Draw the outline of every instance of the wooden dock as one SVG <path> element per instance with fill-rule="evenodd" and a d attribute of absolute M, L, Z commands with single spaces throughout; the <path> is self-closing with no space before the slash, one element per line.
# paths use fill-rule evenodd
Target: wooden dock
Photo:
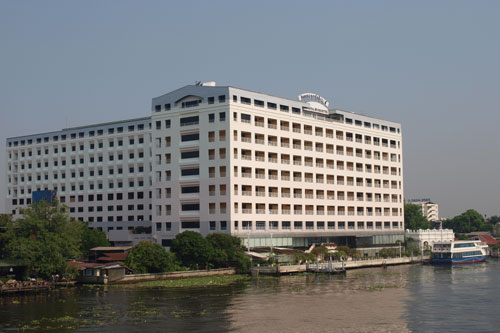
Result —
<path fill-rule="evenodd" d="M 313 263 L 298 265 L 267 266 L 257 267 L 252 267 L 251 270 L 252 276 L 259 276 L 260 274 L 267 275 L 274 275 L 278 276 L 284 274 L 303 273 L 307 272 L 322 273 L 336 274 L 345 272 L 346 270 L 353 269 L 371 267 L 380 267 L 396 265 L 420 263 L 424 262 L 429 259 L 427 255 L 426 257 L 418 257 L 414 258 L 408 257 L 397 258 L 357 260 L 352 261 L 336 262 Z"/>
<path fill-rule="evenodd" d="M 5 283 L 0 285 L 0 295 L 16 293 L 25 292 L 34 292 L 51 290 L 54 286 L 54 284 L 49 282 L 41 281 L 32 281 L 28 282 L 16 281 L 13 283 Z"/>

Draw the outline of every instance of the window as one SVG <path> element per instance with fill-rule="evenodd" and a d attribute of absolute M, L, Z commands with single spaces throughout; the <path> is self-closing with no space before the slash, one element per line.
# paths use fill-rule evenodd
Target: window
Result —
<path fill-rule="evenodd" d="M 199 158 L 199 151 L 190 151 L 188 152 L 181 152 L 181 159 Z"/>
<path fill-rule="evenodd" d="M 251 116 L 248 114 L 243 114 L 242 112 L 241 117 L 241 121 L 243 122 L 250 123 L 251 121 Z"/>
<path fill-rule="evenodd" d="M 274 110 L 278 109 L 277 108 L 277 104 L 275 103 L 268 102 L 267 105 L 268 108 Z"/>
<path fill-rule="evenodd" d="M 240 101 L 243 104 L 249 104 L 247 105 L 251 104 L 251 100 L 250 98 L 242 97 L 241 96 Z"/>
<path fill-rule="evenodd" d="M 301 113 L 300 108 L 292 107 L 292 113 L 296 114 L 300 114 Z"/>
<path fill-rule="evenodd" d="M 191 169 L 183 169 L 181 170 L 181 174 L 182 176 L 186 176 L 199 175 L 199 168 L 195 168 Z"/>
<path fill-rule="evenodd" d="M 225 103 L 226 99 L 226 96 L 224 95 L 220 95 L 219 97 L 218 95 L 218 99 L 219 103 Z"/>
<path fill-rule="evenodd" d="M 165 104 L 164 107 L 166 111 L 171 110 L 171 104 L 169 103 L 167 104 Z"/>
<path fill-rule="evenodd" d="M 287 112 L 289 112 L 289 107 L 285 105 L 280 105 L 280 111 Z"/>
<path fill-rule="evenodd" d="M 181 193 L 185 194 L 194 193 L 199 193 L 200 191 L 200 190 L 199 186 L 191 186 L 187 187 L 182 187 L 181 189 Z"/>
<path fill-rule="evenodd" d="M 194 100 L 192 101 L 182 102 L 181 107 L 184 108 L 197 107 L 203 101 L 201 100 Z"/>
<path fill-rule="evenodd" d="M 172 120 L 168 119 L 166 120 L 165 121 L 165 128 L 170 128 L 171 126 L 171 121 Z"/>
<path fill-rule="evenodd" d="M 224 122 L 226 119 L 226 113 L 224 112 L 220 112 L 219 115 L 219 121 Z"/>
<path fill-rule="evenodd" d="M 208 97 L 208 104 L 214 104 L 214 97 Z"/>
<path fill-rule="evenodd" d="M 183 142 L 194 141 L 198 141 L 199 139 L 199 133 L 194 133 L 196 134 L 188 134 L 182 135 L 181 140 Z"/>
<path fill-rule="evenodd" d="M 260 107 L 264 107 L 264 101 L 258 100 L 254 100 L 254 105 Z"/>
<path fill-rule="evenodd" d="M 155 112 L 160 112 L 161 110 L 161 105 L 155 105 Z"/>
<path fill-rule="evenodd" d="M 211 231 L 216 230 L 216 222 L 214 221 L 210 221 L 209 223 L 209 227 Z"/>
<path fill-rule="evenodd" d="M 170 247 L 172 243 L 172 239 L 162 239 L 161 243 L 163 247 Z"/>
<path fill-rule="evenodd" d="M 200 222 L 198 221 L 196 222 L 182 222 L 181 224 L 181 228 L 186 229 L 199 229 L 200 227 Z"/>
<path fill-rule="evenodd" d="M 210 115 L 209 113 L 209 123 L 213 123 L 215 120 L 215 114 L 211 113 Z"/>

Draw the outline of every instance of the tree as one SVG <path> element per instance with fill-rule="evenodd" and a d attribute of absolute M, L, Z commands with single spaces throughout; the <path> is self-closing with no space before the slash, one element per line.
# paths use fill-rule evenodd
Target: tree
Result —
<path fill-rule="evenodd" d="M 491 216 L 488 218 L 486 220 L 487 223 L 493 225 L 493 226 L 500 222 L 500 216 L 494 215 L 495 216 Z"/>
<path fill-rule="evenodd" d="M 107 238 L 105 233 L 97 229 L 93 229 L 89 228 L 87 223 L 81 223 L 81 241 L 80 250 L 82 254 L 88 254 L 92 248 L 100 246 L 111 246 Z"/>
<path fill-rule="evenodd" d="M 7 246 L 10 241 L 14 237 L 13 232 L 13 221 L 11 215 L 4 214 L 0 214 L 0 259 L 8 258 L 7 257 L 8 254 L 8 250 Z"/>
<path fill-rule="evenodd" d="M 212 262 L 215 255 L 213 245 L 199 233 L 192 231 L 184 231 L 184 232 L 177 234 L 175 238 L 172 242 L 170 250 L 175 253 L 177 258 L 183 266 L 191 268 L 206 267 Z M 217 254 L 220 256 L 223 254 L 219 253 Z"/>
<path fill-rule="evenodd" d="M 214 267 L 236 267 L 241 272 L 248 272 L 252 261 L 245 255 L 244 247 L 241 244 L 241 239 L 224 233 L 213 233 L 206 236 L 206 238 L 213 248 L 214 250 L 213 256 L 211 261 Z"/>
<path fill-rule="evenodd" d="M 17 259 L 26 264 L 28 274 L 36 277 L 40 277 L 49 279 L 53 275 L 57 274 L 65 276 L 71 273 L 71 270 L 65 261 L 69 258 L 77 258 L 81 253 L 80 249 L 81 237 L 81 222 L 75 220 L 68 215 L 67 208 L 56 203 L 51 205 L 44 201 L 42 201 L 23 210 L 23 217 L 13 222 L 9 231 L 11 237 L 8 241 L 6 248 L 6 255 L 12 259 Z"/>
<path fill-rule="evenodd" d="M 409 203 L 404 204 L 404 214 L 405 228 L 411 230 L 426 229 L 430 229 L 430 224 L 427 219 L 427 218 L 422 215 L 421 208 L 417 205 Z"/>
<path fill-rule="evenodd" d="M 453 229 L 455 233 L 467 233 L 479 231 L 491 231 L 492 225 L 485 222 L 483 216 L 473 209 L 470 209 L 460 215 L 456 216 L 451 219 L 444 221 L 443 226 L 447 228 Z"/>
<path fill-rule="evenodd" d="M 177 263 L 175 255 L 166 251 L 161 245 L 147 241 L 142 241 L 129 250 L 126 259 L 125 264 L 137 274 L 150 273 L 156 273 L 174 271 L 178 269 L 179 267 Z"/>

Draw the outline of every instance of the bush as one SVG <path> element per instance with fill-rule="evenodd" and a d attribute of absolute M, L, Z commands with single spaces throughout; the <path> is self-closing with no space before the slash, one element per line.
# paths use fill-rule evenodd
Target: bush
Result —
<path fill-rule="evenodd" d="M 210 262 L 217 268 L 228 267 L 235 267 L 242 273 L 248 272 L 251 264 L 250 260 L 244 253 L 244 249 L 239 238 L 223 233 L 213 233 L 206 236 L 206 238 L 213 248 L 213 256 Z"/>
<path fill-rule="evenodd" d="M 215 256 L 214 249 L 211 243 L 200 234 L 200 233 L 192 231 L 184 231 L 184 232 L 177 234 L 173 241 L 170 249 L 176 256 L 182 266 L 188 267 L 193 269 L 204 268 L 208 268 L 212 266 L 213 259 Z M 217 256 L 223 256 L 223 253 L 217 253 Z"/>
<path fill-rule="evenodd" d="M 125 264 L 137 274 L 150 273 L 157 273 L 174 271 L 179 269 L 175 255 L 166 251 L 161 245 L 147 241 L 142 241 L 131 249 L 130 249 L 126 258 Z"/>

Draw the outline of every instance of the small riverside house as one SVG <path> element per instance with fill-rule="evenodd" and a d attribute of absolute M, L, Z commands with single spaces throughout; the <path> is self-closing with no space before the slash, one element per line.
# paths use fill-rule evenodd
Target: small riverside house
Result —
<path fill-rule="evenodd" d="M 125 266 L 118 263 L 108 263 L 104 264 L 100 263 L 74 262 L 70 262 L 69 264 L 78 269 L 79 273 L 77 280 L 79 283 L 90 284 L 105 284 L 120 280 L 127 274 L 131 274 L 132 272 L 129 268 Z"/>

